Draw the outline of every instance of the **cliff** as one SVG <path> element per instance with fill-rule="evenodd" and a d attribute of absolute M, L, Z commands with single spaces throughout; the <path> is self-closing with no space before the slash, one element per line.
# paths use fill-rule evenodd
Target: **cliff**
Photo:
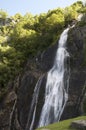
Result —
<path fill-rule="evenodd" d="M 69 92 L 69 98 L 63 113 L 61 119 L 61 120 L 78 116 L 82 114 L 83 112 L 82 103 L 83 105 L 83 98 L 85 94 L 86 90 L 86 64 L 85 59 L 86 41 L 85 43 L 86 35 L 86 26 L 82 27 L 77 26 L 77 27 L 74 28 L 70 30 L 67 43 L 67 48 L 69 52 L 70 56 L 70 73 Z M 21 79 L 21 81 L 19 85 L 18 96 L 18 105 L 17 107 L 18 111 L 19 121 L 23 129 L 25 128 L 27 122 L 29 110 L 30 105 L 31 101 L 31 96 L 34 90 L 34 87 L 36 86 L 32 85 L 35 83 L 36 84 L 35 80 L 38 74 L 34 74 L 33 72 L 28 72 L 30 73 L 25 72 L 25 73 Z M 36 125 L 37 125 L 41 109 L 43 103 L 45 86 L 46 80 L 47 71 L 52 67 L 54 61 L 53 57 L 55 57 L 55 54 L 58 47 L 58 41 L 55 45 L 47 49 L 47 50 L 37 57 L 36 58 L 35 70 L 36 72 L 37 73 L 41 72 L 43 76 L 42 77 L 41 88 L 39 96 L 38 111 L 36 114 L 35 126 Z M 27 70 L 29 68 L 28 66 Z M 33 80 L 32 82 L 30 81 Z M 37 69 L 38 67 L 38 71 Z M 35 86 L 33 87 L 31 86 Z M 27 95 L 28 93 L 28 97 Z"/>
<path fill-rule="evenodd" d="M 28 118 L 30 110 L 31 102 L 34 90 L 34 89 L 39 78 L 40 76 L 41 82 L 39 83 L 40 87 L 40 91 L 38 101 L 36 116 L 35 121 L 34 128 L 37 126 L 43 102 L 44 102 L 44 93 L 45 89 L 47 72 L 50 70 L 53 65 L 54 59 L 53 57 L 55 57 L 56 51 L 58 47 L 58 41 L 56 44 L 50 47 L 45 51 L 41 54 L 38 54 L 34 59 L 28 60 L 28 62 L 24 70 L 24 74 L 23 72 L 22 75 L 19 76 L 15 82 L 16 90 L 16 94 L 17 98 L 13 99 L 17 101 L 16 105 L 15 110 L 13 108 L 13 114 L 11 120 L 10 128 L 14 130 L 15 128 L 18 130 L 22 130 L 26 128 L 26 125 L 28 129 L 29 128 L 30 122 L 28 122 Z M 83 103 L 86 90 L 86 47 L 86 26 L 81 26 L 83 27 L 77 26 L 71 29 L 70 29 L 68 37 L 67 45 L 67 49 L 70 55 L 70 64 L 68 61 L 68 65 L 70 65 L 70 73 L 69 92 L 69 96 L 68 101 L 65 108 L 63 113 L 61 117 L 61 120 L 71 118 L 76 117 L 83 114 L 84 112 L 83 107 Z"/>
<path fill-rule="evenodd" d="M 54 58 L 52 57 L 55 57 L 56 51 L 58 47 L 58 40 L 57 43 L 54 45 L 53 45 L 46 50 L 43 53 L 39 53 L 35 58 L 31 59 L 29 59 L 27 64 L 24 69 L 24 72 L 16 78 L 16 80 L 12 83 L 10 83 L 9 88 L 8 94 L 6 96 L 3 101 L 0 105 L 0 110 L 1 108 L 0 115 L 0 129 L 3 130 L 3 126 L 4 128 L 4 130 L 8 130 L 9 128 L 9 119 L 10 121 L 10 130 L 24 130 L 25 128 L 29 128 L 30 123 L 28 120 L 32 98 L 35 86 L 39 78 L 39 81 L 38 86 L 40 86 L 40 90 L 39 94 L 38 101 L 36 116 L 35 120 L 34 129 L 35 129 L 38 123 L 39 118 L 41 110 L 44 100 L 44 96 L 46 81 L 47 73 L 52 67 L 54 62 Z M 61 120 L 71 118 L 76 117 L 83 114 L 84 112 L 83 102 L 84 102 L 86 90 L 86 26 L 78 26 L 77 24 L 77 26 L 71 29 L 70 30 L 68 36 L 67 45 L 67 49 L 70 55 L 70 59 L 67 61 L 70 61 L 70 63 L 68 62 L 69 67 L 70 65 L 70 72 L 69 91 L 69 97 L 65 108 L 63 113 L 61 117 Z M 11 112 L 11 117 L 10 115 Z"/>

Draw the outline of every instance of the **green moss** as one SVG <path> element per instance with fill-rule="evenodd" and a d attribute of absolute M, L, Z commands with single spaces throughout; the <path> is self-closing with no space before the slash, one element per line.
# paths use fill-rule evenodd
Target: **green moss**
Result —
<path fill-rule="evenodd" d="M 86 116 L 83 116 L 79 117 L 67 120 L 61 121 L 62 122 L 52 124 L 45 127 L 43 127 L 35 130 L 73 130 L 75 129 L 71 129 L 70 126 L 72 121 L 84 119 L 86 120 Z"/>

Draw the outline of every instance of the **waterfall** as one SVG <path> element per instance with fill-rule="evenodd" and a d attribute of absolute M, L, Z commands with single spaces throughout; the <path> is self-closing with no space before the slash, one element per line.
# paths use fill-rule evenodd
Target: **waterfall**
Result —
<path fill-rule="evenodd" d="M 86 0 L 82 0 L 83 6 L 86 6 Z"/>
<path fill-rule="evenodd" d="M 68 99 L 68 95 L 69 79 L 69 71 L 67 67 L 67 57 L 69 57 L 69 54 L 66 49 L 66 43 L 68 35 L 69 28 L 68 28 L 64 30 L 60 37 L 55 59 L 54 64 L 50 71 L 48 72 L 46 85 L 45 92 L 45 99 L 42 109 L 39 122 L 38 127 L 41 127 L 57 121 L 59 121 L 65 106 Z"/>
<path fill-rule="evenodd" d="M 26 128 L 26 130 L 28 130 L 29 127 L 29 130 L 33 130 L 33 128 L 35 117 L 36 111 L 38 100 L 39 92 L 41 84 L 42 79 L 43 75 L 41 78 L 40 77 L 35 87 L 32 100 L 30 109 L 27 123 Z M 30 123 L 30 128 L 29 126 Z M 31 121 L 30 122 L 30 120 L 31 120 Z"/>
<path fill-rule="evenodd" d="M 54 64 L 50 71 L 48 72 L 47 76 L 47 80 L 45 89 L 44 102 L 40 116 L 39 123 L 38 122 L 38 127 L 44 126 L 49 124 L 60 120 L 61 116 L 65 106 L 68 99 L 68 95 L 69 79 L 69 70 L 67 64 L 67 60 L 69 56 L 69 54 L 66 49 L 66 43 L 68 35 L 69 28 L 66 28 L 61 35 L 59 40 L 58 47 L 55 58 Z M 26 129 L 24 130 L 33 130 L 36 116 L 36 112 L 38 101 L 40 88 L 42 81 L 43 75 L 38 81 L 35 87 L 34 91 L 31 105 L 28 117 L 28 122 L 27 120 Z"/>
<path fill-rule="evenodd" d="M 12 110 L 11 114 L 10 115 L 9 128 L 9 130 L 13 130 L 15 117 L 16 106 L 17 104 L 17 100 L 15 100 Z"/>

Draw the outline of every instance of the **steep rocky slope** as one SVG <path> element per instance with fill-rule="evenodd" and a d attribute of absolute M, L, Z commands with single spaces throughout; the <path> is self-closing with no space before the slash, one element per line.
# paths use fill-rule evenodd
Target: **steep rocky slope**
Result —
<path fill-rule="evenodd" d="M 10 92 L 6 97 L 4 100 L 4 104 L 2 104 L 1 109 L 3 114 L 0 114 L 0 120 L 1 120 L 3 116 L 5 118 L 9 121 L 9 118 L 10 112 L 8 114 L 5 114 L 5 111 L 10 107 L 11 109 L 9 110 L 12 111 L 10 121 L 10 130 L 24 130 L 26 127 L 26 125 L 28 129 L 30 122 L 28 122 L 28 118 L 30 109 L 31 102 L 35 86 L 36 86 L 37 81 L 39 78 L 40 76 L 41 82 L 39 83 L 40 87 L 40 91 L 38 101 L 36 116 L 34 127 L 34 128 L 37 126 L 41 110 L 43 102 L 44 102 L 44 94 L 46 82 L 47 73 L 53 65 L 54 59 L 58 45 L 58 41 L 57 43 L 49 48 L 41 54 L 39 54 L 33 59 L 29 59 L 27 64 L 22 75 L 20 75 L 14 83 L 16 85 L 11 84 L 11 88 L 13 85 L 15 89 Z M 70 65 L 70 73 L 69 92 L 69 98 L 61 118 L 61 120 L 69 118 L 75 117 L 82 114 L 84 112 L 83 109 L 83 101 L 86 89 L 86 26 L 82 26 L 82 27 L 77 26 L 71 29 L 70 28 L 67 44 L 67 48 L 69 52 L 70 56 L 70 64 L 68 61 L 68 65 Z M 9 101 L 12 97 L 8 98 L 8 102 L 6 108 L 5 106 L 7 99 L 11 93 L 14 93 L 13 100 Z M 0 129 L 3 130 L 4 125 L 6 121 L 1 121 L 3 122 L 0 121 Z M 12 108 L 14 102 L 16 101 L 16 103 L 13 109 Z M 7 126 L 5 130 L 9 129 L 8 128 Z M 15 90 L 15 94 L 14 92 Z M 4 107 L 4 111 L 3 109 Z"/>
<path fill-rule="evenodd" d="M 62 120 L 64 118 L 68 118 L 77 116 L 83 113 L 82 106 L 83 98 L 85 94 L 86 90 L 86 26 L 80 27 L 76 26 L 78 27 L 76 27 L 71 30 L 70 29 L 68 40 L 68 50 L 70 54 L 70 75 L 69 92 L 69 99 L 63 114 L 62 116 Z"/>

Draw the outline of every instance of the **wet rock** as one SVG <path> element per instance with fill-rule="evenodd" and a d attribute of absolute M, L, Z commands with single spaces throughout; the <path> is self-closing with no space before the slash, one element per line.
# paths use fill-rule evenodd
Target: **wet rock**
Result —
<path fill-rule="evenodd" d="M 50 47 L 45 51 L 41 54 L 40 53 L 37 57 L 37 63 L 39 69 L 40 67 L 40 70 L 45 72 L 49 71 L 52 67 L 53 66 L 56 53 L 58 46 L 58 41 L 56 44 Z"/>
<path fill-rule="evenodd" d="M 19 88 L 17 92 L 17 107 L 18 115 L 18 119 L 22 127 L 25 128 L 26 123 L 28 118 L 28 115 L 32 99 L 32 96 L 34 91 L 34 87 L 36 83 L 36 79 L 33 74 L 29 73 L 30 72 L 25 72 L 25 73 L 21 79 L 19 86 Z"/>
<path fill-rule="evenodd" d="M 67 48 L 69 52 L 70 56 L 70 72 L 69 89 L 69 96 L 68 101 L 62 115 L 61 120 L 70 118 L 78 116 L 82 114 L 83 113 L 82 106 L 83 99 L 85 95 L 86 91 L 86 89 L 83 88 L 86 86 L 86 71 L 85 54 L 86 54 L 85 51 L 86 42 L 85 41 L 86 37 L 85 33 L 86 35 L 86 26 L 83 27 L 77 27 L 73 28 L 69 31 L 69 35 L 67 44 Z"/>

